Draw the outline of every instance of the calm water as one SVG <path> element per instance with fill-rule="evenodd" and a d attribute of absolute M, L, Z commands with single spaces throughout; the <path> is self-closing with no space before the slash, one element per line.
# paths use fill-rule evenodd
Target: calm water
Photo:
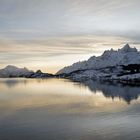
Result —
<path fill-rule="evenodd" d="M 0 79 L 0 140 L 67 140 L 140 140 L 140 87 L 133 87 L 109 84 L 100 83 L 92 81 L 88 81 L 82 84 L 71 82 L 67 80 L 51 79 L 44 80 L 36 79 Z"/>

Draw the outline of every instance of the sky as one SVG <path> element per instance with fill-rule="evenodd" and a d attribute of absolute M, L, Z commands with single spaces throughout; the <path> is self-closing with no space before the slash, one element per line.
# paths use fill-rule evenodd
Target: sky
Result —
<path fill-rule="evenodd" d="M 27 67 L 34 70 L 40 69 L 45 72 L 55 73 L 60 69 L 77 61 L 81 61 L 87 59 L 93 55 L 100 55 L 104 50 L 112 48 L 116 49 L 122 47 L 126 43 L 130 43 L 131 46 L 140 49 L 139 41 L 140 35 L 140 8 L 139 10 L 140 0 L 71 0 L 0 0 L 0 68 L 10 64 L 11 65 L 15 65 L 21 67 Z"/>

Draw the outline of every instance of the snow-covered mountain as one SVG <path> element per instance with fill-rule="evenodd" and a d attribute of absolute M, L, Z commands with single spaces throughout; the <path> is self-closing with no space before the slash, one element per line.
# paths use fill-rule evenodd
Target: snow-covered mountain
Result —
<path fill-rule="evenodd" d="M 7 66 L 5 68 L 1 69 L 0 70 L 0 76 L 1 78 L 16 77 L 25 77 L 30 75 L 35 72 L 31 71 L 26 68 L 20 68 L 10 65 Z"/>
<path fill-rule="evenodd" d="M 57 74 L 67 74 L 71 73 L 75 71 L 82 70 L 96 70 L 98 69 L 110 67 L 123 65 L 134 64 L 140 64 L 140 53 L 136 48 L 132 48 L 128 45 L 130 44 L 126 44 L 123 48 L 116 50 L 110 49 L 112 50 L 105 51 L 101 56 L 97 57 L 94 56 L 90 58 L 86 61 L 79 62 L 75 63 L 72 65 L 64 68 L 57 72 Z"/>
<path fill-rule="evenodd" d="M 122 48 L 117 50 L 117 51 L 112 49 L 108 51 L 105 51 L 101 56 L 97 57 L 94 56 L 90 58 L 86 61 L 75 63 L 72 65 L 64 68 L 57 72 L 57 75 L 60 77 L 66 78 L 81 82 L 91 79 L 101 80 L 106 81 L 112 81 L 116 82 L 116 81 L 127 84 L 132 84 L 136 85 L 136 84 L 140 85 L 140 52 L 135 48 L 131 48 L 128 43 Z"/>

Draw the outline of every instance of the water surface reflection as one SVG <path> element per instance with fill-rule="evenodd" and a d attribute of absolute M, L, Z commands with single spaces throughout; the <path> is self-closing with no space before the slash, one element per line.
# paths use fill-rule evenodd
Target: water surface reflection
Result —
<path fill-rule="evenodd" d="M 93 81 L 87 81 L 84 83 L 78 83 L 72 82 L 68 80 L 62 79 L 43 79 L 45 80 L 37 79 L 0 79 L 0 139 L 5 140 L 23 140 L 27 139 L 40 140 L 59 140 L 59 139 L 63 140 L 67 139 L 68 140 L 106 140 L 104 139 L 111 140 L 125 140 L 140 139 L 140 133 L 139 135 L 140 125 L 140 110 L 139 87 L 131 87 L 125 86 L 100 83 Z"/>
<path fill-rule="evenodd" d="M 106 98 L 110 98 L 114 99 L 117 98 L 122 99 L 128 103 L 129 104 L 130 104 L 132 100 L 137 100 L 140 95 L 140 87 L 136 86 L 127 86 L 127 85 L 125 86 L 121 84 L 115 84 L 108 82 L 110 83 L 104 82 L 95 81 L 91 80 L 87 80 L 89 81 L 86 81 L 82 84 L 84 85 L 88 87 L 89 87 L 90 90 L 94 93 L 98 92 L 102 92 L 103 94 Z"/>

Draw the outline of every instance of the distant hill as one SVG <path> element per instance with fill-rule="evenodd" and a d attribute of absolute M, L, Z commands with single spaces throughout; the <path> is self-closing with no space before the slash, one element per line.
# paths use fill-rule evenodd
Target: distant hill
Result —
<path fill-rule="evenodd" d="M 37 70 L 36 72 L 31 71 L 33 70 L 29 70 L 26 68 L 19 68 L 15 66 L 9 65 L 8 66 L 4 67 L 6 68 L 0 69 L 0 78 L 14 78 L 18 77 L 33 78 L 44 78 L 51 77 L 54 75 L 46 73 L 42 73 L 41 70 Z"/>
<path fill-rule="evenodd" d="M 25 77 L 30 75 L 35 72 L 32 72 L 34 71 L 29 70 L 26 68 L 19 68 L 15 66 L 9 65 L 8 66 L 4 67 L 6 68 L 0 69 L 0 76 L 1 78 L 16 77 Z"/>

